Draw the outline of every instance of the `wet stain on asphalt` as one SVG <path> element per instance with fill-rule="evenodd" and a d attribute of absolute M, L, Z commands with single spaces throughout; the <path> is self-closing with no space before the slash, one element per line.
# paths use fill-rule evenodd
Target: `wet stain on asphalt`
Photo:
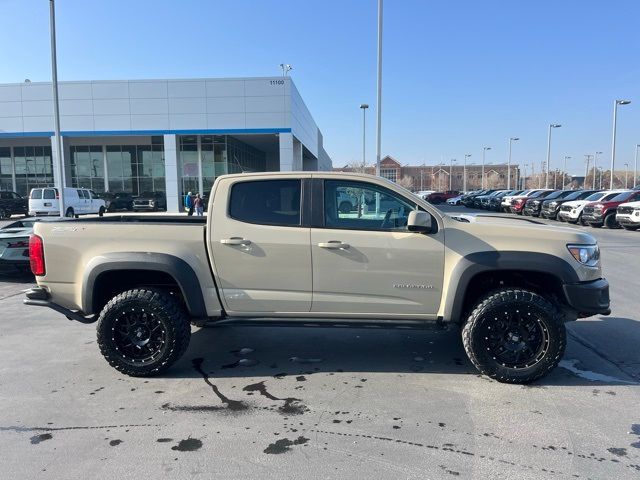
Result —
<path fill-rule="evenodd" d="M 111 440 L 109 443 L 110 446 L 116 446 L 121 444 L 122 442 L 122 440 L 118 439 L 114 439 L 116 440 Z"/>
<path fill-rule="evenodd" d="M 184 452 L 187 452 L 199 450 L 203 445 L 202 441 L 198 439 L 194 438 L 187 438 L 179 441 L 178 445 L 172 447 L 172 450 Z"/>
<path fill-rule="evenodd" d="M 282 454 L 290 450 L 291 450 L 291 446 L 298 445 L 304 445 L 310 440 L 300 435 L 297 439 L 291 440 L 284 438 L 270 444 L 263 452 L 267 454 Z"/>
<path fill-rule="evenodd" d="M 452 470 L 447 467 L 443 465 L 439 465 L 439 467 L 446 473 L 455 476 L 459 476 L 460 474 L 459 472 Z"/>
<path fill-rule="evenodd" d="M 256 361 L 258 360 L 246 358 L 243 358 L 233 363 L 222 365 L 221 368 L 224 369 L 229 369 L 239 367 L 247 367 L 256 365 L 260 362 Z"/>
<path fill-rule="evenodd" d="M 161 443 L 166 443 L 171 442 L 174 440 L 171 438 L 158 438 L 156 441 L 156 442 Z"/>
<path fill-rule="evenodd" d="M 238 412 L 245 411 L 249 409 L 248 405 L 241 401 L 231 400 L 221 393 L 217 386 L 211 382 L 209 377 L 202 367 L 204 360 L 203 358 L 196 358 L 192 360 L 192 364 L 195 370 L 199 372 L 203 378 L 206 384 L 210 386 L 215 395 L 219 398 L 221 402 L 225 404 L 227 409 L 231 411 Z"/>
<path fill-rule="evenodd" d="M 36 435 L 31 437 L 30 440 L 31 444 L 38 444 L 44 441 L 49 440 L 53 438 L 52 434 L 48 433 L 44 433 L 42 434 Z"/>
<path fill-rule="evenodd" d="M 281 413 L 289 415 L 296 415 L 303 414 L 307 409 L 306 405 L 301 404 L 299 399 L 291 397 L 283 398 L 275 397 L 267 391 L 264 381 L 248 385 L 243 388 L 243 391 L 250 392 L 257 392 L 261 395 L 271 400 L 278 401 L 284 401 L 284 404 L 280 407 L 278 409 Z"/>
<path fill-rule="evenodd" d="M 627 455 L 627 451 L 626 448 L 615 448 L 611 447 L 613 448 L 608 448 L 607 451 L 617 456 L 625 456 Z"/>

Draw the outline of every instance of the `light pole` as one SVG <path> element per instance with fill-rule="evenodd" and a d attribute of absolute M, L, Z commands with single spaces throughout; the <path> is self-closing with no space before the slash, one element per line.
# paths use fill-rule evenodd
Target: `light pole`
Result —
<path fill-rule="evenodd" d="M 378 0 L 378 26 L 377 59 L 377 114 L 376 145 L 376 176 L 380 176 L 381 144 L 381 123 L 382 101 L 382 52 L 383 18 L 383 0 Z"/>
<path fill-rule="evenodd" d="M 283 77 L 288 76 L 288 72 L 292 70 L 294 68 L 289 64 L 285 64 L 281 63 L 280 66 L 281 70 L 282 68 L 282 73 Z"/>
<path fill-rule="evenodd" d="M 560 128 L 562 124 L 549 124 L 548 131 L 548 146 L 547 150 L 546 169 L 545 188 L 548 188 L 549 180 L 550 159 L 551 145 L 551 132 L 553 128 Z"/>
<path fill-rule="evenodd" d="M 637 179 L 637 171 L 638 155 L 638 151 L 640 148 L 640 144 L 637 144 L 635 149 L 634 166 L 633 189 L 634 188 L 636 187 Z"/>
<path fill-rule="evenodd" d="M 512 146 L 512 142 L 514 141 L 518 141 L 520 139 L 517 137 L 510 137 L 509 140 L 509 150 L 508 159 L 507 186 L 507 190 L 510 189 L 511 167 Z"/>
<path fill-rule="evenodd" d="M 616 138 L 617 116 L 617 110 L 619 105 L 627 105 L 632 102 L 628 100 L 617 100 L 619 99 L 615 100 L 614 99 L 613 120 L 611 158 L 610 190 L 613 190 L 614 176 L 615 158 Z"/>
<path fill-rule="evenodd" d="M 604 152 L 598 151 L 596 151 L 594 155 L 594 162 L 593 166 L 594 170 L 594 175 L 592 187 L 595 191 L 596 179 L 596 175 L 598 171 L 597 167 L 598 155 L 602 154 Z M 601 177 L 600 179 L 600 184 L 601 182 Z"/>
<path fill-rule="evenodd" d="M 455 159 L 451 159 L 450 162 L 449 182 L 449 191 L 452 191 L 452 169 L 453 163 L 457 162 L 457 160 Z"/>
<path fill-rule="evenodd" d="M 60 121 L 58 91 L 57 70 L 56 35 L 55 28 L 55 4 L 54 0 L 50 0 L 50 22 L 51 44 L 52 80 L 54 115 L 54 129 L 56 148 L 57 162 L 55 163 L 58 179 L 56 186 L 58 188 L 59 204 L 59 216 L 64 217 L 66 213 L 64 199 L 64 164 L 62 144 L 60 129 Z"/>
<path fill-rule="evenodd" d="M 481 188 L 481 189 L 485 189 L 485 155 L 487 150 L 491 150 L 491 147 L 485 147 L 487 146 L 483 147 L 482 162 L 481 177 L 482 175 Z"/>
<path fill-rule="evenodd" d="M 369 107 L 369 105 L 364 103 L 360 105 L 360 109 L 362 109 L 363 113 L 363 118 L 362 147 L 362 163 L 363 173 L 366 165 L 366 111 Z"/>
<path fill-rule="evenodd" d="M 628 182 L 627 184 L 628 176 L 628 163 L 626 163 L 624 164 L 625 168 L 625 189 L 628 188 Z"/>
<path fill-rule="evenodd" d="M 529 164 L 524 164 L 523 167 L 523 173 L 521 176 L 521 186 L 520 186 L 522 190 L 526 190 L 527 172 L 527 168 Z M 518 187 L 516 184 L 516 189 L 518 189 Z"/>
<path fill-rule="evenodd" d="M 464 157 L 463 176 L 463 191 L 466 192 L 467 190 L 467 171 L 466 173 L 467 167 L 467 159 L 471 157 L 473 155 L 469 154 L 465 154 Z"/>
<path fill-rule="evenodd" d="M 563 175 L 562 180 L 563 184 L 563 188 L 561 189 L 565 190 L 564 185 L 565 187 L 565 178 L 567 174 L 567 167 L 566 167 L 568 158 L 569 159 L 571 159 L 571 156 L 564 156 Z"/>
<path fill-rule="evenodd" d="M 590 161 L 592 156 L 593 155 L 585 154 L 586 169 L 585 170 L 585 177 L 584 181 L 583 186 L 586 187 L 586 183 L 588 175 Z"/>

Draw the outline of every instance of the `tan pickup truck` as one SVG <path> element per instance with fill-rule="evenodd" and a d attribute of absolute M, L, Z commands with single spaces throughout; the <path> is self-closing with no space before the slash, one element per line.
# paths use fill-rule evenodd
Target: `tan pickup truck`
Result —
<path fill-rule="evenodd" d="M 156 375 L 171 366 L 187 350 L 192 324 L 254 320 L 266 323 L 282 318 L 331 323 L 396 322 L 419 325 L 425 322 L 459 325 L 468 357 L 481 372 L 502 382 L 525 383 L 543 376 L 558 364 L 566 345 L 565 322 L 590 315 L 609 313 L 608 282 L 602 278 L 598 245 L 591 235 L 574 230 L 541 225 L 532 220 L 490 216 L 448 216 L 408 191 L 384 179 L 360 174 L 299 172 L 220 176 L 213 186 L 206 220 L 190 217 L 154 216 L 119 216 L 37 223 L 30 244 L 30 262 L 39 286 L 27 292 L 25 304 L 50 307 L 73 320 L 97 324 L 98 345 L 110 365 L 130 376 Z M 350 208 L 344 208 L 344 198 L 350 198 Z"/>

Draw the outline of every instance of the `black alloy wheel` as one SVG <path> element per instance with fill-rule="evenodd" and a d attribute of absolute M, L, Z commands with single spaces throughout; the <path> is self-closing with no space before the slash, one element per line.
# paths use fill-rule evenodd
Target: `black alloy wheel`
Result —
<path fill-rule="evenodd" d="M 501 382 L 510 383 L 527 383 L 542 377 L 555 368 L 563 355 L 566 344 L 566 335 L 563 316 L 553 304 L 537 293 L 525 290 L 505 288 L 492 293 L 480 301 L 469 317 L 463 329 L 463 341 L 465 349 L 472 363 L 484 374 Z"/>
<path fill-rule="evenodd" d="M 130 376 L 148 376 L 160 373 L 167 369 L 181 357 L 189 344 L 190 334 L 190 324 L 183 307 L 175 296 L 160 290 L 149 288 L 140 288 L 123 292 L 112 299 L 101 311 L 97 328 L 98 344 L 103 355 L 112 367 Z"/>

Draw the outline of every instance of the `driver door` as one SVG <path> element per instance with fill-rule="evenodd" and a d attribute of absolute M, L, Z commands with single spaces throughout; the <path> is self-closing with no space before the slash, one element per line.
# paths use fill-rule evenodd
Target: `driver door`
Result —
<path fill-rule="evenodd" d="M 322 203 L 322 222 L 311 229 L 311 241 L 313 280 L 312 312 L 343 314 L 417 315 L 432 316 L 438 312 L 442 292 L 444 255 L 444 239 L 442 230 L 432 234 L 413 233 L 407 230 L 408 213 L 418 207 L 411 199 L 393 191 L 372 183 L 324 179 L 323 184 L 324 198 L 315 200 Z M 347 197 L 354 199 L 352 210 L 347 213 L 340 200 Z"/>

